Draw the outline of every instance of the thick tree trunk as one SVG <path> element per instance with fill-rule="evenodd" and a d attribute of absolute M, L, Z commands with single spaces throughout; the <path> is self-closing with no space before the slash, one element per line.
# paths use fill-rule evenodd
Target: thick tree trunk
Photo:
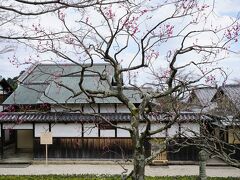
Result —
<path fill-rule="evenodd" d="M 136 115 L 133 119 L 132 124 L 133 128 L 132 139 L 134 151 L 133 158 L 133 171 L 132 176 L 131 176 L 133 180 L 144 180 L 145 172 L 145 155 L 144 140 L 140 138 L 139 127 L 139 122 L 138 115 L 136 118 Z"/>
<path fill-rule="evenodd" d="M 145 178 L 145 162 L 144 147 L 140 147 L 142 148 L 136 148 L 134 152 L 134 161 L 133 163 L 134 167 L 132 177 L 133 180 L 144 180 Z"/>

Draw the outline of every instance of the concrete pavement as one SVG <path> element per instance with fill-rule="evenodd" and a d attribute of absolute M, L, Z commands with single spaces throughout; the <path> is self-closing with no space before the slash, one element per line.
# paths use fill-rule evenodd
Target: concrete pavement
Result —
<path fill-rule="evenodd" d="M 24 164 L 20 165 L 19 164 L 15 166 L 11 165 L 2 164 L 0 167 L 0 175 L 39 175 L 56 174 L 60 175 L 73 174 L 107 174 L 111 175 L 115 174 L 119 174 L 123 172 L 123 168 L 119 165 L 107 164 L 96 164 L 98 165 L 90 164 L 67 164 L 63 165 L 59 164 L 49 164 L 51 165 L 35 164 L 28 166 Z M 171 165 L 167 166 L 146 166 L 146 175 L 151 176 L 173 176 L 198 175 L 198 171 L 199 167 L 196 165 Z M 229 177 L 227 176 L 236 177 L 240 177 L 240 169 L 235 168 L 231 167 L 221 166 L 207 166 L 207 175 L 214 177 Z M 123 166 L 130 171 L 133 167 L 130 165 Z"/>

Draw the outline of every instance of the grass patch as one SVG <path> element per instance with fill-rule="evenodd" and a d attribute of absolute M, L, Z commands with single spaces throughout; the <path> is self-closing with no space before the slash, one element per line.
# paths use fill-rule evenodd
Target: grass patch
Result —
<path fill-rule="evenodd" d="M 35 176 L 37 175 L 31 176 L 15 176 L 3 175 L 5 176 L 0 176 L 0 180 L 119 180 L 121 179 L 120 176 L 110 176 L 102 175 L 98 176 L 94 175 L 68 175 L 70 176 L 62 175 L 47 175 Z M 146 180 L 198 180 L 197 176 L 177 176 L 175 177 L 146 177 Z M 239 180 L 239 178 L 230 177 L 226 178 L 220 177 L 209 177 L 208 180 Z"/>

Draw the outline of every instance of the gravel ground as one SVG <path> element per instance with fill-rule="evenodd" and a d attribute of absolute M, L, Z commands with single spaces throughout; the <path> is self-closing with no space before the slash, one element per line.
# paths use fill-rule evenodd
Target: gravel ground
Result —
<path fill-rule="evenodd" d="M 22 167 L 18 166 L 14 167 L 15 166 L 9 166 L 0 165 L 0 175 L 36 175 L 57 174 L 110 174 L 108 175 L 115 174 L 119 174 L 124 170 L 118 165 L 108 165 L 104 164 L 96 165 L 87 164 L 65 165 L 33 165 L 26 166 L 22 165 Z M 181 175 L 179 176 L 190 175 L 198 175 L 198 166 L 194 165 L 173 165 L 169 166 L 146 166 L 146 175 L 153 176 L 174 176 Z M 230 167 L 218 166 L 220 167 L 212 166 L 207 166 L 207 176 L 226 177 L 230 176 L 235 177 L 240 177 L 240 170 L 235 168 Z M 131 169 L 131 165 L 126 165 L 124 168 Z"/>

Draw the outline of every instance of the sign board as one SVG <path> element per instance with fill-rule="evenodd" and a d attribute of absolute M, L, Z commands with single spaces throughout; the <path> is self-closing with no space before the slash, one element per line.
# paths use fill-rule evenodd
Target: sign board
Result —
<path fill-rule="evenodd" d="M 45 133 L 41 133 L 40 140 L 40 144 L 52 144 L 52 133 L 50 132 L 43 132 Z"/>

